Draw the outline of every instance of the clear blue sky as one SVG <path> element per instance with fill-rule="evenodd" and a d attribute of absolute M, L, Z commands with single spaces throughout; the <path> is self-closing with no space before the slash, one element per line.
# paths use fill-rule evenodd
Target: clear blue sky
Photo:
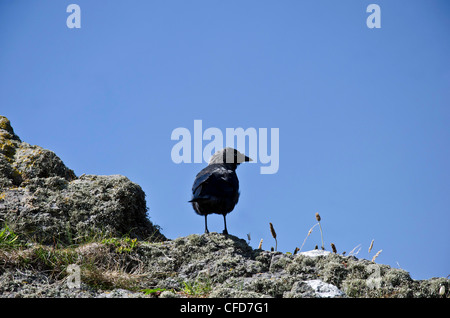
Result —
<path fill-rule="evenodd" d="M 176 127 L 186 127 L 193 133 L 194 119 L 202 120 L 203 127 L 232 128 L 280 128 L 280 167 L 276 174 L 260 174 L 260 163 L 241 165 L 237 170 L 241 186 L 241 201 L 227 218 L 229 233 L 245 239 L 251 232 L 251 245 L 256 248 L 262 237 L 265 250 L 275 245 L 269 230 L 269 222 L 273 223 L 278 235 L 278 250 L 289 253 L 301 245 L 308 231 L 315 223 L 315 212 L 321 213 L 326 249 L 332 241 L 340 252 L 349 251 L 359 244 L 363 247 L 357 257 L 370 259 L 381 248 L 377 262 L 405 269 L 416 279 L 450 275 L 450 36 L 450 4 L 447 0 L 369 1 L 252 1 L 199 1 L 97 1 L 75 0 L 32 1 L 0 0 L 0 113 L 10 119 L 16 132 L 24 141 L 53 150 L 77 174 L 122 174 L 139 184 L 146 193 L 150 219 L 171 239 L 204 231 L 203 218 L 195 214 L 188 202 L 195 174 L 207 163 L 175 164 L 171 159 L 171 149 L 177 143 L 169 138 Z M 81 7 L 81 29 L 68 29 L 66 8 L 72 2 Z M 372 2 L 381 7 L 381 29 L 368 29 L 366 8 Z M 308 250 L 321 243 L 319 231 L 315 228 L 302 250 Z M 209 231 L 223 231 L 222 216 L 214 215 L 209 218 Z M 371 239 L 375 239 L 373 251 L 367 254 Z"/>

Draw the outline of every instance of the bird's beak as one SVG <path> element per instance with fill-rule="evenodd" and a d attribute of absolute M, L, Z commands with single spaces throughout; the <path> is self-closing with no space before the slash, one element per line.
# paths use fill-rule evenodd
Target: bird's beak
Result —
<path fill-rule="evenodd" d="M 244 160 L 245 158 L 245 162 L 253 161 L 250 157 L 246 156 L 245 156 Z"/>

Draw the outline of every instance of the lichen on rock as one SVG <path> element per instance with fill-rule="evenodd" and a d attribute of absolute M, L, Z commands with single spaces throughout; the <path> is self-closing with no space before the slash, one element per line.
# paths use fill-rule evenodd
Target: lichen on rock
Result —
<path fill-rule="evenodd" d="M 148 218 L 145 194 L 139 185 L 120 175 L 103 176 L 91 175 L 76 176 L 55 153 L 48 150 L 22 142 L 15 133 L 8 119 L 0 115 L 0 230 L 11 237 L 8 248 L 0 248 L 0 297 L 158 297 L 237 297 L 241 298 L 376 297 L 449 297 L 450 279 L 438 278 L 421 281 L 413 280 L 406 271 L 351 256 L 345 256 L 320 250 L 304 252 L 294 255 L 251 248 L 246 241 L 235 236 L 212 233 L 199 235 L 195 234 L 170 240 L 161 234 L 157 225 L 152 224 Z M 81 288 L 69 289 L 66 283 L 68 265 L 77 264 L 81 271 Z"/>
<path fill-rule="evenodd" d="M 15 133 L 7 117 L 0 116 L 0 224 L 5 222 L 17 232 L 32 240 L 52 244 L 56 242 L 72 243 L 87 236 L 100 235 L 122 236 L 126 235 L 141 238 L 165 239 L 157 227 L 148 220 L 145 194 L 139 185 L 132 182 L 126 177 L 117 175 L 105 176 L 84 175 L 78 178 L 54 152 L 21 141 Z"/>

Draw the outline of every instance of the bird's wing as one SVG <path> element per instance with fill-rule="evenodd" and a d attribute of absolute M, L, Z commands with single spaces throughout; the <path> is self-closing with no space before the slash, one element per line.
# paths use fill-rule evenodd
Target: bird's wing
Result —
<path fill-rule="evenodd" d="M 195 180 L 192 189 L 194 199 L 204 196 L 213 196 L 227 194 L 227 193 L 232 194 L 237 191 L 239 187 L 238 180 L 234 172 L 220 165 L 213 165 L 208 166 L 198 173 Z"/>

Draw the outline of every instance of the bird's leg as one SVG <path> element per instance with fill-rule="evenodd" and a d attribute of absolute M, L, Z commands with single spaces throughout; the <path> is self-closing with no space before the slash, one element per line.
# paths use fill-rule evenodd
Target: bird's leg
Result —
<path fill-rule="evenodd" d="M 224 220 L 224 227 L 223 234 L 229 235 L 228 234 L 226 223 L 226 214 L 223 214 Z"/>
<path fill-rule="evenodd" d="M 207 215 L 205 215 L 205 234 L 209 234 L 209 231 L 207 227 Z"/>

